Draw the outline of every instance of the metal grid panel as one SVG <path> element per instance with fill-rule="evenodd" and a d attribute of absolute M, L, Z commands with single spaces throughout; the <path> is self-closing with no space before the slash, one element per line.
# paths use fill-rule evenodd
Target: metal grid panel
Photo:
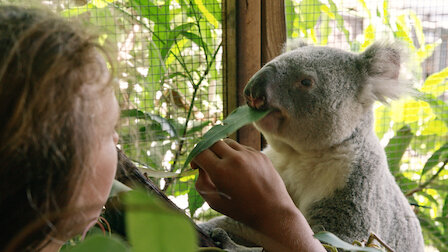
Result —
<path fill-rule="evenodd" d="M 447 158 L 446 153 L 448 138 L 448 67 L 447 55 L 448 43 L 448 2 L 441 0 L 413 1 L 362 0 L 286 0 L 286 20 L 289 43 L 295 38 L 302 38 L 313 44 L 326 45 L 356 52 L 361 52 L 376 40 L 400 40 L 409 55 L 409 59 L 405 67 L 406 73 L 412 80 L 414 85 L 421 93 L 420 98 L 410 97 L 391 102 L 390 105 L 375 104 L 376 132 L 386 150 L 390 167 L 402 189 L 407 195 L 410 202 L 422 205 L 417 208 L 427 244 L 442 251 L 448 251 L 448 169 L 444 168 Z M 432 153 L 441 154 L 438 159 Z"/>
<path fill-rule="evenodd" d="M 56 0 L 38 1 L 65 17 L 79 19 L 100 34 L 100 41 L 110 46 L 115 53 L 117 64 L 115 70 L 119 90 L 118 94 L 122 111 L 122 117 L 119 127 L 120 140 L 119 146 L 139 167 L 149 177 L 157 183 L 181 207 L 193 214 L 204 202 L 195 191 L 194 184 L 195 175 L 183 166 L 186 157 L 200 137 L 208 128 L 222 120 L 223 112 L 222 53 L 222 33 L 221 0 L 193 1 L 189 0 Z M 20 3 L 25 6 L 31 3 Z M 173 177 L 173 173 L 181 174 Z M 8 1 L 14 3 L 18 1 Z"/>

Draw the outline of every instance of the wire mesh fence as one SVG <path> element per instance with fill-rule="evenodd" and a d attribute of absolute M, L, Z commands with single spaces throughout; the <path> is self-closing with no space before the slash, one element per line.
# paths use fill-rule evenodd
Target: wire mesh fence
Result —
<path fill-rule="evenodd" d="M 411 80 L 415 89 L 415 94 L 389 104 L 375 104 L 375 130 L 387 153 L 389 166 L 401 188 L 415 208 L 421 221 L 426 243 L 442 251 L 448 251 L 448 173 L 445 167 L 447 159 L 448 125 L 447 85 L 448 69 L 447 53 L 448 45 L 448 2 L 435 0 L 425 1 L 351 0 L 326 1 L 310 0 L 298 1 L 286 0 L 286 20 L 289 43 L 294 43 L 293 38 L 301 38 L 312 44 L 327 45 L 356 52 L 361 52 L 375 41 L 401 41 L 403 47 L 409 57 L 404 67 L 406 77 Z"/>
<path fill-rule="evenodd" d="M 97 27 L 101 43 L 111 44 L 116 52 L 116 74 L 122 111 L 119 130 L 120 136 L 120 148 L 180 206 L 196 218 L 208 218 L 215 214 L 206 207 L 194 188 L 195 175 L 183 166 L 184 160 L 200 136 L 212 125 L 219 123 L 223 116 L 224 93 L 222 73 L 223 66 L 221 41 L 223 33 L 221 0 L 204 0 L 200 1 L 180 0 L 46 0 L 36 2 L 45 5 L 64 16 L 81 20 Z M 375 130 L 387 152 L 389 165 L 402 189 L 419 214 L 427 244 L 441 251 L 448 251 L 448 172 L 445 168 L 448 150 L 448 112 L 447 108 L 448 46 L 448 2 L 441 0 L 413 1 L 363 0 L 285 0 L 287 39 L 302 38 L 313 44 L 327 45 L 357 52 L 362 51 L 377 40 L 400 40 L 410 56 L 404 72 L 412 81 L 418 95 L 389 103 L 375 105 Z M 23 6 L 25 1 L 1 0 L 1 4 L 20 2 Z"/>

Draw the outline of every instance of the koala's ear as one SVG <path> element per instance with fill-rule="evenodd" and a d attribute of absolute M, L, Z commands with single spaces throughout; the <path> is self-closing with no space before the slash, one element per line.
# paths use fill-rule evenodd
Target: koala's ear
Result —
<path fill-rule="evenodd" d="M 308 43 L 303 39 L 290 39 L 284 44 L 282 49 L 282 53 L 288 52 L 302 47 L 308 46 Z"/>
<path fill-rule="evenodd" d="M 396 99 L 403 94 L 409 92 L 410 88 L 407 81 L 400 78 L 400 69 L 404 58 L 406 58 L 401 46 L 397 43 L 376 42 L 359 55 L 360 65 L 361 65 L 366 78 L 359 98 L 362 103 L 369 104 L 373 103 L 376 99 L 382 102 L 387 102 L 388 99 Z"/>

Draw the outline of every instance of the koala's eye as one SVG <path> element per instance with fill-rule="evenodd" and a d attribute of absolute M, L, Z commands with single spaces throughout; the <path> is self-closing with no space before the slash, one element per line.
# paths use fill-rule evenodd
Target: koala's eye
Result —
<path fill-rule="evenodd" d="M 306 87 L 311 87 L 313 84 L 313 80 L 308 78 L 304 78 L 306 79 L 301 80 L 301 85 L 305 86 Z"/>

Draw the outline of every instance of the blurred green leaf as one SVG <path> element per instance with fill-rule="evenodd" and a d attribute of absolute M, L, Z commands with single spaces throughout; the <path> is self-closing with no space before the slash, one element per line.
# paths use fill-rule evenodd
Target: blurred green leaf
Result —
<path fill-rule="evenodd" d="M 368 15 L 369 19 L 371 19 L 371 12 L 369 8 L 367 6 L 365 1 L 363 0 L 358 0 L 358 1 L 362 6 L 364 10 Z"/>
<path fill-rule="evenodd" d="M 126 192 L 132 190 L 128 186 L 115 179 L 114 180 L 108 198 L 114 197 L 123 192 Z"/>
<path fill-rule="evenodd" d="M 355 251 L 374 252 L 380 252 L 382 251 L 374 248 L 366 247 L 361 247 L 355 246 L 342 240 L 335 235 L 329 232 L 323 231 L 325 232 L 319 232 L 315 234 L 314 235 L 315 238 L 324 243 L 334 246 L 334 247 L 343 249 L 349 251 Z"/>
<path fill-rule="evenodd" d="M 83 252 L 87 251 L 104 252 L 126 252 L 131 251 L 130 249 L 124 241 L 116 236 L 107 237 L 103 235 L 96 234 L 88 237 L 82 242 L 74 246 L 68 246 L 61 249 L 61 252 Z"/>
<path fill-rule="evenodd" d="M 432 154 L 432 156 L 428 159 L 423 168 L 421 173 L 421 177 L 429 171 L 439 163 L 444 161 L 442 160 L 448 158 L 447 153 L 448 155 L 448 143 L 446 143 L 440 148 Z"/>
<path fill-rule="evenodd" d="M 448 194 L 447 194 L 444 200 L 444 203 L 442 209 L 442 217 L 438 217 L 442 219 L 437 220 L 443 223 L 444 231 L 445 234 L 448 235 Z"/>
<path fill-rule="evenodd" d="M 193 124 L 194 126 L 187 130 L 187 135 L 192 134 L 197 132 L 201 132 L 206 126 L 210 125 L 211 121 L 205 121 L 203 122 L 199 122 L 199 124 Z"/>
<path fill-rule="evenodd" d="M 389 5 L 389 0 L 384 0 L 383 3 L 383 23 L 390 27 L 390 22 Z"/>
<path fill-rule="evenodd" d="M 239 107 L 235 110 L 224 120 L 222 125 L 216 125 L 211 128 L 202 138 L 197 144 L 194 149 L 190 152 L 185 162 L 183 167 L 186 167 L 194 157 L 203 151 L 210 147 L 219 140 L 224 138 L 231 134 L 240 128 L 248 124 L 256 121 L 262 118 L 268 114 L 270 110 L 265 111 L 261 111 L 255 110 L 251 108 L 246 105 Z"/>
<path fill-rule="evenodd" d="M 196 233 L 190 222 L 185 216 L 167 208 L 161 201 L 143 191 L 132 191 L 125 194 L 124 200 L 126 211 L 125 219 L 127 234 L 135 252 L 181 251 L 190 252 L 196 251 Z"/>
<path fill-rule="evenodd" d="M 193 217 L 195 213 L 205 202 L 204 200 L 197 191 L 193 185 L 192 187 L 190 187 L 188 194 L 188 207 L 190 212 L 190 216 Z"/>
<path fill-rule="evenodd" d="M 399 168 L 400 162 L 414 135 L 411 131 L 411 128 L 407 125 L 396 132 L 395 137 L 391 138 L 385 149 L 387 157 L 389 168 L 392 174 L 395 174 L 399 172 Z"/>
<path fill-rule="evenodd" d="M 326 13 L 322 13 L 321 16 L 321 24 L 319 28 L 320 34 L 320 44 L 323 45 L 327 45 L 328 41 L 329 34 L 332 32 L 332 29 L 330 25 L 329 24 L 329 17 Z"/>
<path fill-rule="evenodd" d="M 438 119 L 444 122 L 447 127 L 448 127 L 448 113 L 445 112 L 448 108 L 448 104 L 446 104 L 443 100 L 439 99 L 432 95 L 427 93 L 418 93 L 420 91 L 416 91 L 418 94 L 416 98 L 429 104 L 433 113 L 437 116 Z"/>

